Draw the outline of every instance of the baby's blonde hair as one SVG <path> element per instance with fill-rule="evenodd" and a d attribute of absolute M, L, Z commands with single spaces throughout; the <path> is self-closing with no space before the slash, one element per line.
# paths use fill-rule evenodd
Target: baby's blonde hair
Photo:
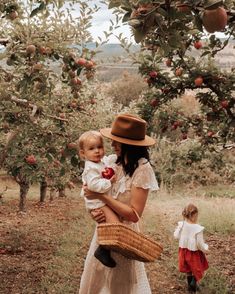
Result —
<path fill-rule="evenodd" d="M 78 145 L 79 150 L 83 150 L 86 143 L 91 139 L 96 139 L 100 140 L 100 141 L 103 145 L 103 140 L 102 136 L 98 131 L 90 130 L 91 131 L 87 131 L 82 134 L 76 142 Z"/>
<path fill-rule="evenodd" d="M 182 214 L 183 217 L 189 219 L 191 219 L 193 216 L 194 215 L 198 213 L 198 208 L 193 204 L 191 203 L 189 204 L 183 209 Z"/>

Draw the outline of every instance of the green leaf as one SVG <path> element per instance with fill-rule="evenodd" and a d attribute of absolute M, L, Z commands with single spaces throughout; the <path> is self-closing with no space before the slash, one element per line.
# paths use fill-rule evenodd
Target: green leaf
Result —
<path fill-rule="evenodd" d="M 19 174 L 20 170 L 20 168 L 13 168 L 12 172 L 11 173 L 13 177 L 15 177 Z"/>
<path fill-rule="evenodd" d="M 108 9 L 113 9 L 111 8 L 119 7 L 121 5 L 121 1 L 116 1 L 118 0 L 114 1 L 116 0 L 112 1 L 111 0 L 108 6 Z"/>
<path fill-rule="evenodd" d="M 224 41 L 223 45 L 226 46 L 228 45 L 229 40 L 228 39 Z"/>
<path fill-rule="evenodd" d="M 201 56 L 202 57 L 207 55 L 211 53 L 210 51 L 206 51 L 202 53 Z"/>
<path fill-rule="evenodd" d="M 56 60 L 59 60 L 60 58 L 59 54 L 58 53 L 54 53 L 53 55 Z"/>
<path fill-rule="evenodd" d="M 60 171 L 60 176 L 64 176 L 65 174 L 65 168 L 63 166 Z"/>
<path fill-rule="evenodd" d="M 62 163 L 65 163 L 66 161 L 66 159 L 63 155 L 60 159 L 61 164 Z"/>
<path fill-rule="evenodd" d="M 134 38 L 136 42 L 136 43 L 140 43 L 145 37 L 146 36 L 146 32 L 145 32 L 141 30 L 133 30 L 134 34 Z"/>
<path fill-rule="evenodd" d="M 168 14 L 166 10 L 161 8 L 158 8 L 157 12 L 163 16 L 166 17 L 168 17 Z"/>
<path fill-rule="evenodd" d="M 222 5 L 223 5 L 223 1 L 221 0 L 206 0 L 204 6 L 204 8 L 209 9 L 207 8 L 214 9 L 215 9 Z"/>
<path fill-rule="evenodd" d="M 48 149 L 48 153 L 52 154 L 56 154 L 57 152 L 56 148 L 52 147 Z"/>
<path fill-rule="evenodd" d="M 84 67 L 79 67 L 77 70 L 77 75 L 79 76 L 83 68 Z"/>
<path fill-rule="evenodd" d="M 195 20 L 195 25 L 199 31 L 203 32 L 203 27 L 201 17 L 199 15 L 195 15 L 194 22 Z"/>
<path fill-rule="evenodd" d="M 40 5 L 31 12 L 30 17 L 34 17 L 34 16 L 45 8 L 46 5 L 43 1 Z"/>
<path fill-rule="evenodd" d="M 46 157 L 50 163 L 51 162 L 54 160 L 54 156 L 50 153 L 48 153 L 47 152 Z"/>
<path fill-rule="evenodd" d="M 77 157 L 76 156 L 72 156 L 71 159 L 71 163 L 73 167 L 75 167 L 79 165 L 79 162 Z"/>
<path fill-rule="evenodd" d="M 30 17 L 35 17 L 33 16 L 37 15 L 37 13 L 41 10 L 39 8 L 35 8 L 34 11 L 33 9 L 30 15 Z"/>
<path fill-rule="evenodd" d="M 130 19 L 131 13 L 132 12 L 128 12 L 123 16 L 122 21 L 123 23 L 128 21 Z"/>

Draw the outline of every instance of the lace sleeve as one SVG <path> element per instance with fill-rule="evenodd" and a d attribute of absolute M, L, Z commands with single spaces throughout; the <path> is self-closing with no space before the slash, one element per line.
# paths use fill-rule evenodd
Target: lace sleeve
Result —
<path fill-rule="evenodd" d="M 132 184 L 137 187 L 139 188 L 148 189 L 151 191 L 155 191 L 159 189 L 158 183 L 155 176 L 154 172 L 150 164 L 148 163 L 144 163 L 146 164 L 143 164 L 138 167 L 133 175 Z"/>

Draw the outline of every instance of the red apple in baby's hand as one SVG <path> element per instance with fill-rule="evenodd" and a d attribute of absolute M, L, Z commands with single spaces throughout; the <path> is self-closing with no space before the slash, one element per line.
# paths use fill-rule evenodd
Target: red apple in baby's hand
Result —
<path fill-rule="evenodd" d="M 110 167 L 106 167 L 102 173 L 101 173 L 103 178 L 107 179 L 111 179 L 115 173 L 113 169 Z"/>

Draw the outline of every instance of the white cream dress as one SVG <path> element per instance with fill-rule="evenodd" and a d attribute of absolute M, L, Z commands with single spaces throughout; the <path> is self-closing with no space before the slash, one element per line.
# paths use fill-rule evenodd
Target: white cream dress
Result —
<path fill-rule="evenodd" d="M 110 268 L 105 266 L 93 256 L 98 245 L 96 229 L 85 261 L 83 273 L 81 279 L 79 294 L 152 294 L 145 270 L 144 263 L 134 260 L 128 259 L 117 253 L 113 252 L 111 254 L 117 264 L 115 268 Z M 116 171 L 117 179 L 116 183 L 112 186 L 112 192 L 114 195 L 118 195 L 118 200 L 124 203 L 128 204 L 130 200 L 130 191 L 132 185 L 145 189 L 149 189 L 151 191 L 158 190 L 158 185 L 152 168 L 149 162 L 142 157 L 139 161 L 139 165 L 132 176 L 133 177 L 125 176 L 121 166 L 118 167 Z M 139 231 L 139 227 L 138 223 L 124 221 L 122 222 L 128 225 L 133 229 Z"/>

